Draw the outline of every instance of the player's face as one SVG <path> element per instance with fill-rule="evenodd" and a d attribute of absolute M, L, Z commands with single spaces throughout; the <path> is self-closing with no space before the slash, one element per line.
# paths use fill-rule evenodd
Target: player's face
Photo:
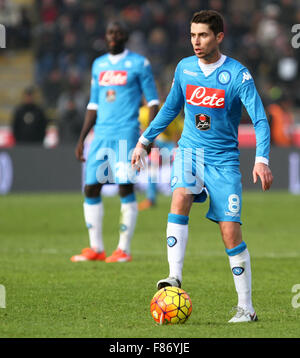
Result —
<path fill-rule="evenodd" d="M 111 54 L 117 54 L 123 52 L 124 48 L 125 48 L 125 44 L 127 40 L 127 35 L 120 25 L 116 24 L 112 24 L 108 26 L 106 30 L 106 39 L 108 50 Z"/>
<path fill-rule="evenodd" d="M 216 62 L 219 51 L 219 46 L 223 39 L 225 33 L 221 32 L 219 34 L 215 35 L 213 31 L 210 29 L 208 24 L 200 23 L 191 23 L 191 42 L 196 56 L 205 63 Z"/>

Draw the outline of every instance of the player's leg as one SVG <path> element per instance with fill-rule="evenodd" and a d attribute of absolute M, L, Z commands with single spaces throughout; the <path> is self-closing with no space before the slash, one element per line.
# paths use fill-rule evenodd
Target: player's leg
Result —
<path fill-rule="evenodd" d="M 157 188 L 157 184 L 151 181 L 151 178 L 148 178 L 148 181 L 146 191 L 146 197 L 143 201 L 139 203 L 138 207 L 139 211 L 147 210 L 148 209 L 152 207 L 156 204 Z"/>
<path fill-rule="evenodd" d="M 236 222 L 219 222 L 220 229 L 226 252 L 228 256 L 230 266 L 233 276 L 235 286 L 238 297 L 238 302 L 237 306 L 239 309 L 236 316 L 230 321 L 237 322 L 247 320 L 256 320 L 257 318 L 252 304 L 251 281 L 251 271 L 250 256 L 246 245 L 242 238 L 242 234 L 240 224 Z"/>
<path fill-rule="evenodd" d="M 75 262 L 93 260 L 105 260 L 105 252 L 102 234 L 103 210 L 103 206 L 101 196 L 101 192 L 102 184 L 99 183 L 96 173 L 100 163 L 100 161 L 96 159 L 97 152 L 103 143 L 97 140 L 94 140 L 91 145 L 85 167 L 85 177 L 84 198 L 83 209 L 84 217 L 89 237 L 89 246 L 91 247 L 82 250 L 81 254 L 72 257 L 71 261 Z"/>
<path fill-rule="evenodd" d="M 138 207 L 134 191 L 134 183 L 136 179 L 136 171 L 131 168 L 131 156 L 138 139 L 138 133 L 133 133 L 126 139 L 115 142 L 116 161 L 114 167 L 114 180 L 119 186 L 119 192 L 121 203 L 121 214 L 120 233 L 118 246 L 111 256 L 106 259 L 106 262 L 122 262 L 131 261 L 132 258 L 130 254 L 131 239 L 132 239 L 135 229 L 138 212 Z"/>
<path fill-rule="evenodd" d="M 134 184 L 119 184 L 119 192 L 121 204 L 120 227 L 120 231 L 119 242 L 117 248 L 110 257 L 106 258 L 106 262 L 124 262 L 132 260 L 131 253 L 131 242 L 134 232 L 136 224 L 138 212 L 138 208 L 136 199 L 134 191 Z"/>
<path fill-rule="evenodd" d="M 149 163 L 148 170 L 150 171 L 148 174 L 148 181 L 146 189 L 146 197 L 143 201 L 138 204 L 138 207 L 139 211 L 147 210 L 148 209 L 152 207 L 156 204 L 157 190 L 157 179 L 159 168 L 160 154 L 159 156 L 158 148 L 154 147 L 151 151 L 148 157 L 148 165 Z"/>
<path fill-rule="evenodd" d="M 189 166 L 184 165 L 184 160 L 191 160 L 191 156 L 184 159 L 182 152 L 178 151 L 174 160 L 171 179 L 171 185 L 173 191 L 170 212 L 168 216 L 167 231 L 167 249 L 169 268 L 169 277 L 165 279 L 158 281 L 157 286 L 158 289 L 167 286 L 175 286 L 180 287 L 182 280 L 182 271 L 184 262 L 186 247 L 188 239 L 188 229 L 189 213 L 196 194 L 200 193 L 202 190 L 202 182 L 197 180 L 195 185 L 191 186 L 187 181 L 184 175 L 188 170 Z M 192 166 L 190 166 L 191 172 L 192 170 Z"/>
<path fill-rule="evenodd" d="M 102 186 L 100 183 L 92 185 L 85 185 L 84 191 L 85 197 L 83 205 L 83 210 L 86 226 L 88 230 L 89 240 L 89 248 L 83 249 L 80 255 L 76 255 L 71 258 L 71 261 L 75 262 L 91 260 L 104 260 L 106 256 L 105 253 L 102 234 L 103 208 L 103 206 L 100 194 Z"/>
<path fill-rule="evenodd" d="M 161 280 L 157 283 L 157 288 L 160 289 L 166 286 L 174 286 L 181 287 L 182 277 L 182 272 L 188 236 L 188 226 L 189 214 L 193 201 L 194 196 L 190 193 L 187 192 L 186 188 L 176 188 L 172 194 L 171 209 L 168 215 L 167 232 L 167 252 L 169 267 L 169 277 L 165 279 Z"/>
<path fill-rule="evenodd" d="M 210 207 L 206 217 L 212 220 L 219 223 L 219 225 L 226 252 L 228 256 L 231 269 L 238 298 L 238 310 L 236 316 L 229 322 L 239 322 L 256 320 L 257 318 L 252 305 L 251 288 L 251 272 L 250 257 L 247 246 L 242 237 L 241 226 L 242 189 L 241 182 L 241 175 L 237 166 L 231 166 L 218 168 L 206 165 L 205 180 L 210 196 Z"/>

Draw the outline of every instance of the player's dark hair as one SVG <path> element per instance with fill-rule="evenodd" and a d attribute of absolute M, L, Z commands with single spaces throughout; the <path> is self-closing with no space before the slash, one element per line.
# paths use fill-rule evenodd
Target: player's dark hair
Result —
<path fill-rule="evenodd" d="M 194 14 L 190 23 L 201 23 L 208 24 L 210 29 L 213 31 L 216 36 L 219 32 L 224 32 L 224 21 L 222 15 L 216 11 L 212 10 L 204 10 L 194 13 Z"/>
<path fill-rule="evenodd" d="M 107 22 L 106 29 L 106 30 L 110 27 L 115 25 L 119 27 L 122 32 L 123 32 L 127 39 L 129 38 L 129 29 L 127 25 L 123 20 L 119 19 L 111 19 Z"/>

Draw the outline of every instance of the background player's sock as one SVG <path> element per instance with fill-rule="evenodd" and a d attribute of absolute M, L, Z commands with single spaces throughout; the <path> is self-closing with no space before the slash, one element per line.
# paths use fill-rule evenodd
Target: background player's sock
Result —
<path fill-rule="evenodd" d="M 154 204 L 156 201 L 157 188 L 155 187 L 157 186 L 156 183 L 151 182 L 151 178 L 147 179 L 149 180 L 147 187 L 146 194 L 147 199 L 148 199 Z"/>
<path fill-rule="evenodd" d="M 252 304 L 251 291 L 251 273 L 250 256 L 245 242 L 243 242 L 235 247 L 231 249 L 226 249 L 226 253 L 228 254 L 230 266 L 232 271 L 236 290 L 238 295 L 238 306 L 243 308 L 249 310 L 252 315 L 254 311 Z"/>
<path fill-rule="evenodd" d="M 169 267 L 169 277 L 174 277 L 178 279 L 182 282 L 182 270 L 184 261 L 186 246 L 188 239 L 188 221 L 189 217 L 187 216 L 169 213 L 168 217 L 167 232 L 167 248 Z"/>
<path fill-rule="evenodd" d="M 119 248 L 124 251 L 128 254 L 130 254 L 130 250 L 131 240 L 135 229 L 138 212 L 138 206 L 136 200 L 135 194 L 133 193 L 121 198 L 121 207 L 120 230 L 120 235 L 118 247 Z"/>
<path fill-rule="evenodd" d="M 84 216 L 87 228 L 88 228 L 89 235 L 90 247 L 96 251 L 96 252 L 100 252 L 104 251 L 104 248 L 102 234 L 103 205 L 100 197 L 94 198 L 88 198 L 86 197 L 83 205 L 84 209 Z"/>

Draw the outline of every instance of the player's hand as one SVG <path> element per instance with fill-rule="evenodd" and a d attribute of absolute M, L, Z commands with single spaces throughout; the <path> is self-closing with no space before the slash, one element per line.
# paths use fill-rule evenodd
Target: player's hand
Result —
<path fill-rule="evenodd" d="M 79 141 L 77 144 L 75 151 L 75 155 L 78 161 L 79 160 L 81 162 L 85 162 L 85 159 L 83 154 L 84 150 L 84 146 L 83 142 Z"/>
<path fill-rule="evenodd" d="M 253 182 L 256 183 L 258 178 L 259 177 L 261 181 L 263 191 L 269 190 L 272 184 L 273 180 L 273 176 L 269 166 L 263 163 L 257 163 L 254 165 L 253 172 Z"/>
<path fill-rule="evenodd" d="M 131 164 L 134 169 L 138 171 L 140 171 L 140 169 L 145 168 L 146 164 L 147 152 L 147 147 L 141 143 L 139 142 L 138 142 L 134 150 L 132 155 Z"/>

